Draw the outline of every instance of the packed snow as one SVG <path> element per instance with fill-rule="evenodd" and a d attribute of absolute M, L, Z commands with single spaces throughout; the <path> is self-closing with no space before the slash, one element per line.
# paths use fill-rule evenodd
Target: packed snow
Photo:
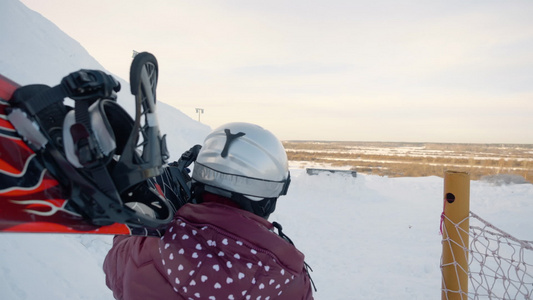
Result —
<path fill-rule="evenodd" d="M 412 178 L 390 178 L 360 174 L 356 177 L 324 174 L 309 177 L 299 163 L 291 166 L 292 183 L 287 196 L 280 198 L 278 208 L 270 219 L 282 224 L 285 231 L 306 256 L 306 261 L 314 270 L 311 274 L 318 290 L 314 299 L 340 300 L 353 299 L 436 299 L 440 298 L 441 278 L 439 266 L 441 250 L 440 215 L 442 211 L 443 179 L 438 177 Z M 0 238 L 0 299 L 22 300 L 33 299 L 113 299 L 111 291 L 106 287 L 102 264 L 106 254 L 111 246 L 112 236 L 98 235 L 26 234 L 1 233 Z M 40 15 L 30 10 L 16 0 L 0 1 L 0 38 L 3 42 L 0 48 L 0 73 L 10 77 L 23 84 L 34 83 L 57 84 L 62 76 L 81 68 L 103 68 L 77 43 Z M 489 182 L 471 181 L 471 210 L 503 230 L 522 240 L 533 240 L 533 184 L 496 184 Z M 159 103 L 160 124 L 169 141 L 172 158 L 177 159 L 181 152 L 202 141 L 210 128 L 191 119 L 179 111 L 163 103 Z M 123 105 L 128 106 L 128 94 L 120 94 Z M 127 90 L 127 83 L 123 80 L 123 90 Z M 43 62 L 54 62 L 51 66 Z"/>

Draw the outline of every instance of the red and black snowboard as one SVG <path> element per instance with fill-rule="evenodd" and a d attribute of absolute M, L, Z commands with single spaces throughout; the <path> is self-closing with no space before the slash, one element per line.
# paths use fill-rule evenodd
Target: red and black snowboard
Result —
<path fill-rule="evenodd" d="M 170 220 L 178 205 L 175 200 L 169 202 L 167 190 L 176 188 L 170 175 L 163 167 L 165 158 L 160 157 L 166 150 L 164 145 L 158 135 L 156 148 L 145 141 L 143 147 L 151 146 L 149 153 L 158 150 L 158 160 L 150 170 L 159 170 L 145 182 L 150 190 L 159 192 L 160 198 L 154 207 L 165 206 L 165 216 L 143 227 L 143 220 L 154 221 L 148 216 L 135 213 L 119 199 L 117 203 L 106 206 L 106 199 L 92 199 L 99 196 L 86 187 L 78 188 L 74 179 L 70 185 L 65 185 L 65 178 L 60 178 L 57 173 L 49 169 L 39 151 L 35 151 L 28 139 L 13 124 L 8 117 L 12 110 L 12 95 L 21 86 L 0 74 L 0 232 L 68 233 L 99 234 L 144 235 L 160 236 L 164 228 L 164 223 Z M 132 64 L 130 81 L 133 94 L 138 98 L 136 124 L 144 114 L 148 122 L 154 122 L 155 86 L 157 79 L 157 62 L 150 53 L 142 53 L 140 61 Z M 140 126 L 141 135 L 146 135 L 148 125 Z M 114 212 L 107 217 L 105 211 L 112 208 Z M 129 213 L 128 217 L 121 217 L 124 211 Z M 96 202 L 89 206 L 82 202 Z M 94 212 L 86 211 L 94 206 Z M 100 217 L 97 223 L 92 217 Z M 82 195 L 88 190 L 90 195 Z M 108 218 L 102 222 L 102 216 Z M 168 191 L 175 196 L 175 191 Z M 115 215 L 121 218 L 114 220 Z M 82 178 L 78 174 L 74 178 Z M 153 89 L 152 95 L 148 90 Z M 72 191 L 77 191 L 77 195 Z"/>

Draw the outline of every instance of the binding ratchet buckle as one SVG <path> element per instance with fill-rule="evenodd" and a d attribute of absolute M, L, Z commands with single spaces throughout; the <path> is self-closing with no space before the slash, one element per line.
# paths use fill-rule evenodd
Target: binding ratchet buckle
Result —
<path fill-rule="evenodd" d="M 66 91 L 69 97 L 75 100 L 85 100 L 108 99 L 116 100 L 116 94 L 114 93 L 120 91 L 120 83 L 111 76 L 101 71 L 95 70 L 88 70 L 82 69 L 82 70 L 72 73 L 62 79 L 61 85 Z"/>

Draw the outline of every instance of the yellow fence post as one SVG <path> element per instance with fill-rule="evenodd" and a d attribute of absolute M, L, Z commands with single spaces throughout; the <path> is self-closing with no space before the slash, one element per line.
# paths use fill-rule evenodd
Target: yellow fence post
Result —
<path fill-rule="evenodd" d="M 446 171 L 444 178 L 444 207 L 442 223 L 442 260 L 441 264 L 442 274 L 442 299 L 451 300 L 461 299 L 462 300 L 468 299 L 468 258 L 469 236 L 470 190 L 470 178 L 469 174 L 464 172 Z"/>

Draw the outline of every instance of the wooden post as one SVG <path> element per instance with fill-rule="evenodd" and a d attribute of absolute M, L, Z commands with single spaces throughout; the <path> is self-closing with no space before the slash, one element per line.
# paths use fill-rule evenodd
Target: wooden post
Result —
<path fill-rule="evenodd" d="M 459 299 L 464 300 L 468 299 L 468 259 L 469 237 L 470 191 L 470 179 L 469 174 L 464 172 L 446 171 L 444 179 L 444 209 L 442 219 L 442 260 L 441 264 L 442 274 L 442 299 L 451 300 L 455 300 Z"/>

